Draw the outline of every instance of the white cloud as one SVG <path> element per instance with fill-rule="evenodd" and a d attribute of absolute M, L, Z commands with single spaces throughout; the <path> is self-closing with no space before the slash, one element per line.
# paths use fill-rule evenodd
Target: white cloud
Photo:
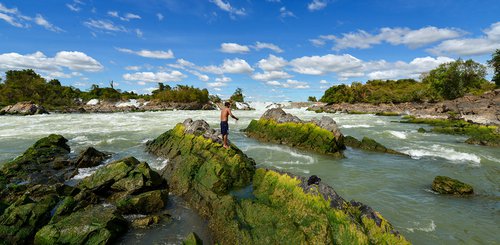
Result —
<path fill-rule="evenodd" d="M 252 47 L 256 50 L 269 49 L 277 53 L 282 53 L 283 51 L 280 47 L 274 44 L 270 43 L 256 42 L 256 44 Z"/>
<path fill-rule="evenodd" d="M 222 43 L 221 46 L 220 51 L 226 53 L 246 53 L 250 51 L 249 47 L 244 45 L 242 45 L 235 43 Z"/>
<path fill-rule="evenodd" d="M 244 8 L 238 9 L 235 8 L 231 6 L 232 5 L 228 2 L 224 2 L 223 0 L 209 0 L 216 5 L 222 10 L 228 12 L 228 13 L 237 15 L 242 16 L 246 15 L 245 9 Z"/>
<path fill-rule="evenodd" d="M 428 50 L 430 52 L 437 55 L 448 54 L 460 55 L 469 56 L 478 55 L 489 54 L 493 53 L 496 49 L 500 49 L 500 22 L 492 23 L 489 28 L 483 31 L 485 35 L 477 38 L 456 39 L 444 41 L 435 47 Z"/>
<path fill-rule="evenodd" d="M 223 77 L 218 77 L 214 80 L 217 82 L 227 83 L 232 81 L 233 80 L 229 77 L 221 76 Z"/>
<path fill-rule="evenodd" d="M 21 28 L 26 26 L 22 24 L 12 16 L 5 14 L 0 12 L 0 20 L 3 20 L 10 24 L 10 25 Z"/>
<path fill-rule="evenodd" d="M 89 19 L 88 21 L 84 22 L 84 25 L 91 29 L 96 30 L 104 31 L 117 32 L 128 32 L 128 30 L 124 27 L 119 25 L 115 25 L 112 21 L 106 20 L 99 20 Z"/>
<path fill-rule="evenodd" d="M 283 19 L 287 17 L 296 17 L 294 13 L 286 9 L 286 6 L 285 8 L 284 6 L 280 8 L 280 17 Z"/>
<path fill-rule="evenodd" d="M 50 73 L 57 72 L 57 71 L 61 72 L 63 68 L 67 68 L 71 70 L 93 72 L 101 71 L 103 67 L 99 62 L 84 53 L 75 51 L 63 51 L 59 52 L 53 57 L 48 57 L 40 51 L 32 54 L 23 55 L 16 53 L 10 53 L 0 54 L 0 70 L 34 69 L 41 72 Z"/>
<path fill-rule="evenodd" d="M 370 79 L 386 79 L 407 78 L 411 78 L 418 79 L 421 74 L 429 71 L 437 67 L 441 64 L 451 62 L 455 60 L 447 57 L 439 57 L 435 58 L 429 57 L 423 57 L 421 58 L 416 58 L 408 63 L 400 61 L 392 63 L 384 62 L 386 61 L 369 62 L 365 64 L 364 71 L 369 72 L 366 76 Z"/>
<path fill-rule="evenodd" d="M 135 29 L 135 32 L 138 38 L 139 36 L 139 38 L 143 37 L 143 32 L 139 29 Z"/>
<path fill-rule="evenodd" d="M 159 13 L 157 13 L 156 16 L 160 22 L 161 21 L 165 18 L 164 17 L 163 14 Z"/>
<path fill-rule="evenodd" d="M 318 83 L 323 84 L 329 84 L 329 82 L 325 80 L 320 80 L 320 82 Z"/>
<path fill-rule="evenodd" d="M 171 50 L 163 51 L 156 51 L 148 50 L 142 49 L 144 50 L 134 51 L 129 49 L 121 48 L 116 48 L 118 51 L 126 53 L 134 54 L 142 57 L 160 59 L 170 59 L 174 58 L 174 54 L 173 53 Z"/>
<path fill-rule="evenodd" d="M 257 64 L 259 68 L 265 71 L 274 71 L 283 69 L 288 63 L 286 60 L 281 57 L 278 57 L 271 54 L 272 55 L 269 55 L 267 59 L 261 59 Z"/>
<path fill-rule="evenodd" d="M 128 66 L 124 68 L 126 69 L 124 70 L 137 71 L 141 69 L 141 67 L 139 66 Z"/>
<path fill-rule="evenodd" d="M 179 82 L 183 80 L 187 76 L 182 73 L 182 72 L 174 70 L 175 71 L 167 72 L 155 72 L 157 73 L 149 72 L 137 72 L 132 74 L 128 73 L 124 74 L 123 77 L 126 80 L 130 81 L 151 82 Z"/>
<path fill-rule="evenodd" d="M 416 48 L 440 41 L 454 38 L 462 36 L 465 32 L 461 30 L 453 28 L 439 28 L 431 26 L 413 30 L 406 28 L 381 28 L 378 33 L 373 34 L 363 30 L 359 30 L 355 32 L 345 33 L 341 35 L 341 37 L 333 35 L 324 35 L 320 36 L 316 39 L 310 39 L 311 43 L 316 46 L 323 46 L 328 40 L 334 43 L 332 50 L 340 50 L 350 48 L 356 48 L 363 49 L 370 48 L 374 45 L 383 43 L 384 42 L 394 45 L 405 45 L 411 48 Z"/>
<path fill-rule="evenodd" d="M 222 87 L 227 86 L 227 84 L 222 82 L 214 82 L 210 83 L 207 83 L 207 86 L 210 87 Z"/>
<path fill-rule="evenodd" d="M 129 21 L 133 19 L 141 19 L 141 16 L 135 14 L 129 13 L 127 13 L 123 16 L 119 16 L 121 15 L 116 11 L 108 11 L 107 14 L 112 17 L 117 18 L 123 21 Z"/>
<path fill-rule="evenodd" d="M 73 4 L 69 4 L 69 3 L 65 5 L 69 8 L 67 9 L 69 9 L 74 12 L 78 12 L 82 10 L 81 9 L 78 5 Z"/>
<path fill-rule="evenodd" d="M 306 56 L 292 60 L 290 63 L 294 71 L 301 74 L 318 75 L 322 75 L 333 72 L 341 72 L 347 70 L 358 68 L 362 66 L 362 61 L 348 54 L 338 55 L 329 54 L 322 56 Z"/>
<path fill-rule="evenodd" d="M 310 11 L 314 11 L 323 9 L 327 6 L 328 2 L 327 0 L 314 0 L 308 4 L 308 8 Z"/>
<path fill-rule="evenodd" d="M 266 71 L 263 73 L 255 73 L 252 77 L 253 79 L 261 81 L 266 81 L 277 80 L 282 79 L 291 78 L 292 76 L 286 72 L 282 71 Z"/>
<path fill-rule="evenodd" d="M 45 19 L 42 15 L 38 14 L 37 14 L 34 20 L 36 24 L 41 26 L 48 30 L 55 32 L 61 32 L 64 31 L 60 28 L 56 26 L 55 26 Z"/>
<path fill-rule="evenodd" d="M 310 87 L 307 82 L 303 82 L 295 80 L 288 79 L 286 82 L 270 81 L 266 82 L 266 84 L 273 86 L 281 87 L 285 88 L 304 89 L 310 88 Z"/>
<path fill-rule="evenodd" d="M 239 74 L 250 73 L 254 71 L 254 70 L 245 60 L 237 58 L 233 59 L 225 59 L 222 65 L 218 66 L 211 65 L 211 66 L 196 67 L 196 69 L 198 69 L 202 71 L 211 73 L 216 74 L 222 74 L 226 73 Z"/>

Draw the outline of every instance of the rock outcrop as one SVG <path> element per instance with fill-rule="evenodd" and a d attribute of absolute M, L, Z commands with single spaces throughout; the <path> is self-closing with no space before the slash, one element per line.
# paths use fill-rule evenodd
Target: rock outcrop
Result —
<path fill-rule="evenodd" d="M 400 155 L 404 155 L 407 156 L 406 154 L 387 148 L 373 139 L 367 137 L 363 137 L 361 141 L 360 141 L 355 138 L 351 136 L 345 136 L 344 141 L 345 145 L 350 147 L 355 148 L 361 149 L 369 151 L 385 153 Z"/>
<path fill-rule="evenodd" d="M 471 185 L 467 184 L 455 179 L 445 176 L 436 176 L 432 184 L 432 190 L 433 190 L 441 194 L 467 195 L 473 194 L 473 188 Z"/>
<path fill-rule="evenodd" d="M 221 244 L 409 244 L 381 215 L 361 203 L 344 201 L 331 187 L 319 182 L 318 178 L 308 184 L 308 179 L 286 173 L 263 169 L 256 169 L 254 161 L 249 158 L 234 145 L 229 149 L 224 149 L 220 143 L 207 136 L 212 134 L 205 122 L 187 120 L 147 144 L 147 150 L 152 153 L 169 159 L 169 163 L 162 171 L 162 176 L 168 179 L 171 191 L 184 197 L 189 204 L 208 220 L 208 224 L 215 242 Z M 248 197 L 233 196 L 231 192 L 243 187 L 253 189 L 252 196 Z"/>
<path fill-rule="evenodd" d="M 81 152 L 76 161 L 76 166 L 79 168 L 85 168 L 94 167 L 100 165 L 104 160 L 108 159 L 111 155 L 99 151 L 92 147 L 88 147 L 88 148 Z"/>
<path fill-rule="evenodd" d="M 168 188 L 166 182 L 144 162 L 140 162 L 132 157 L 113 162 L 99 169 L 93 174 L 83 180 L 75 187 L 66 185 L 65 181 L 72 177 L 76 172 L 77 160 L 70 157 L 70 147 L 66 144 L 67 140 L 62 135 L 51 135 L 39 140 L 20 156 L 13 160 L 4 164 L 0 170 L 0 241 L 10 244 L 107 244 L 111 243 L 128 229 L 128 223 L 121 214 L 151 214 L 162 210 L 166 205 L 168 193 Z"/>
<path fill-rule="evenodd" d="M 248 136 L 262 140 L 313 151 L 325 154 L 330 154 L 342 157 L 342 152 L 345 148 L 343 135 L 338 128 L 334 120 L 328 117 L 324 117 L 319 120 L 315 119 L 309 122 L 306 122 L 293 115 L 286 113 L 280 108 L 275 108 L 266 111 L 259 120 L 252 120 L 248 127 L 244 131 Z"/>
<path fill-rule="evenodd" d="M 42 106 L 34 103 L 34 102 L 29 101 L 27 102 L 19 102 L 13 105 L 9 105 L 5 107 L 0 110 L 0 115 L 8 114 L 11 115 L 27 115 L 44 114 L 48 114 L 48 111 Z"/>

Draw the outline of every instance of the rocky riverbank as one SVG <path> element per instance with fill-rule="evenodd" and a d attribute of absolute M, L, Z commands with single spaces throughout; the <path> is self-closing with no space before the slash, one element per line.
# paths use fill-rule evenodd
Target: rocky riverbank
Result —
<path fill-rule="evenodd" d="M 461 119 L 479 124 L 488 125 L 500 125 L 500 89 L 496 89 L 479 96 L 469 95 L 453 100 L 435 103 L 423 103 L 379 104 L 356 103 L 354 104 L 344 103 L 327 105 L 318 103 L 309 107 L 309 110 L 320 112 L 340 112 L 356 114 L 359 113 L 370 113 L 383 115 L 385 113 L 390 113 L 387 115 L 410 115 L 422 118 L 447 118 L 451 117 L 457 119 Z"/>

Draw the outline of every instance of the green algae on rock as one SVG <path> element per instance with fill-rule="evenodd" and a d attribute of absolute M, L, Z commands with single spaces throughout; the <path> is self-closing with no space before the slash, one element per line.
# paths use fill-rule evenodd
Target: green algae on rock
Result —
<path fill-rule="evenodd" d="M 425 118 L 417 118 L 413 116 L 404 116 L 405 121 L 401 121 L 401 123 L 428 124 L 433 126 L 432 131 L 438 133 L 451 134 L 466 135 L 471 137 L 465 141 L 465 143 L 496 147 L 500 147 L 500 128 L 497 126 L 489 126 L 476 124 L 465 121 L 461 119 L 447 119 Z"/>
<path fill-rule="evenodd" d="M 203 245 L 203 242 L 196 233 L 192 232 L 188 234 L 188 235 L 182 243 L 182 245 Z"/>
<path fill-rule="evenodd" d="M 406 155 L 406 154 L 387 148 L 381 144 L 371 138 L 365 137 L 360 141 L 355 138 L 351 136 L 345 136 L 344 139 L 345 145 L 346 145 L 353 148 L 357 148 L 369 151 L 379 152 L 392 154 L 401 155 Z"/>
<path fill-rule="evenodd" d="M 171 191 L 182 196 L 199 213 L 206 218 L 215 242 L 221 244 L 393 244 L 409 244 L 381 215 L 361 203 L 344 201 L 332 188 L 322 184 L 308 186 L 305 178 L 270 170 L 260 169 L 255 170 L 255 163 L 232 144 L 230 149 L 224 149 L 216 132 L 203 121 L 188 120 L 147 143 L 147 151 L 168 158 L 169 163 L 162 172 L 169 180 Z M 232 195 L 231 190 L 240 187 L 247 187 L 250 185 L 253 190 L 253 198 L 238 198 Z"/>
<path fill-rule="evenodd" d="M 471 185 L 467 184 L 455 179 L 445 176 L 436 176 L 432 184 L 432 190 L 433 190 L 441 194 L 467 195 L 473 194 L 473 188 Z"/>
<path fill-rule="evenodd" d="M 75 212 L 55 223 L 45 226 L 37 232 L 34 240 L 34 244 L 44 245 L 53 244 L 109 244 L 120 235 L 121 235 L 127 231 L 127 221 L 118 213 L 114 207 L 110 206 L 96 205 L 98 206 L 90 206 L 82 210 Z"/>
<path fill-rule="evenodd" d="M 343 156 L 342 152 L 345 148 L 343 136 L 337 126 L 334 120 L 329 117 L 323 117 L 319 120 L 313 120 L 309 122 L 305 122 L 294 116 L 286 113 L 281 108 L 275 108 L 265 112 L 259 120 L 252 120 L 248 126 L 244 131 L 247 136 L 270 142 L 287 145 L 292 147 L 296 147 L 301 149 L 310 150 L 324 154 L 330 154 L 338 156 Z"/>

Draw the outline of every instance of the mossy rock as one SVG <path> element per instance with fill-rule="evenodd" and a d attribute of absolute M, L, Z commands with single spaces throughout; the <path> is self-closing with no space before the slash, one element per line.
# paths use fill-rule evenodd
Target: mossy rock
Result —
<path fill-rule="evenodd" d="M 427 131 L 423 128 L 422 127 L 418 129 L 417 132 L 420 133 L 426 133 Z"/>
<path fill-rule="evenodd" d="M 344 140 L 345 145 L 349 146 L 349 147 L 361 149 L 369 151 L 385 153 L 400 155 L 405 155 L 406 157 L 406 154 L 390 149 L 384 146 L 373 139 L 366 137 L 362 137 L 364 138 L 360 141 L 355 138 L 351 136 L 346 136 L 345 135 Z"/>
<path fill-rule="evenodd" d="M 378 112 L 374 114 L 377 116 L 400 116 L 401 114 L 397 112 Z"/>
<path fill-rule="evenodd" d="M 469 195 L 473 194 L 473 188 L 471 185 L 467 184 L 455 179 L 445 176 L 436 176 L 432 184 L 432 190 L 433 190 L 441 194 L 467 195 Z"/>
<path fill-rule="evenodd" d="M 135 219 L 131 222 L 132 227 L 137 228 L 146 228 L 159 223 L 161 220 L 161 216 L 157 215 L 150 215 L 148 216 Z"/>
<path fill-rule="evenodd" d="M 341 157 L 343 156 L 342 152 L 345 148 L 343 135 L 336 137 L 333 132 L 324 129 L 311 122 L 307 123 L 288 122 L 282 123 L 278 123 L 273 120 L 263 119 L 262 118 L 258 120 L 252 120 L 244 131 L 247 136 L 270 142 L 282 144 L 306 150 L 309 150 L 324 154 L 329 154 Z"/>
<path fill-rule="evenodd" d="M 127 231 L 127 221 L 112 207 L 106 207 L 102 205 L 95 205 L 74 213 L 62 219 L 56 223 L 50 224 L 45 226 L 37 232 L 33 243 L 42 245 L 49 244 L 110 244 L 118 237 Z"/>
<path fill-rule="evenodd" d="M 182 243 L 182 245 L 203 245 L 203 242 L 196 233 L 192 232 L 185 238 L 185 239 Z"/>
<path fill-rule="evenodd" d="M 117 208 L 123 213 L 129 214 L 131 213 L 148 214 L 156 212 L 161 210 L 166 207 L 168 195 L 168 191 L 164 190 L 156 190 L 142 193 L 134 196 L 130 196 L 117 202 Z"/>
<path fill-rule="evenodd" d="M 405 121 L 401 121 L 401 123 L 430 124 L 429 125 L 433 126 L 432 131 L 438 133 L 450 134 L 455 135 L 466 135 L 471 137 L 464 143 L 496 147 L 500 147 L 500 136 L 498 126 L 489 126 L 476 124 L 472 123 L 459 119 L 437 119 L 421 118 L 417 118 L 413 116 L 404 116 Z"/>
<path fill-rule="evenodd" d="M 48 195 L 38 201 L 33 200 L 26 195 L 21 197 L 14 203 L 8 207 L 0 217 L 0 239 L 9 244 L 21 244 L 30 243 L 32 240 L 37 230 L 50 221 L 50 213 L 57 203 L 59 199 L 54 195 Z"/>

